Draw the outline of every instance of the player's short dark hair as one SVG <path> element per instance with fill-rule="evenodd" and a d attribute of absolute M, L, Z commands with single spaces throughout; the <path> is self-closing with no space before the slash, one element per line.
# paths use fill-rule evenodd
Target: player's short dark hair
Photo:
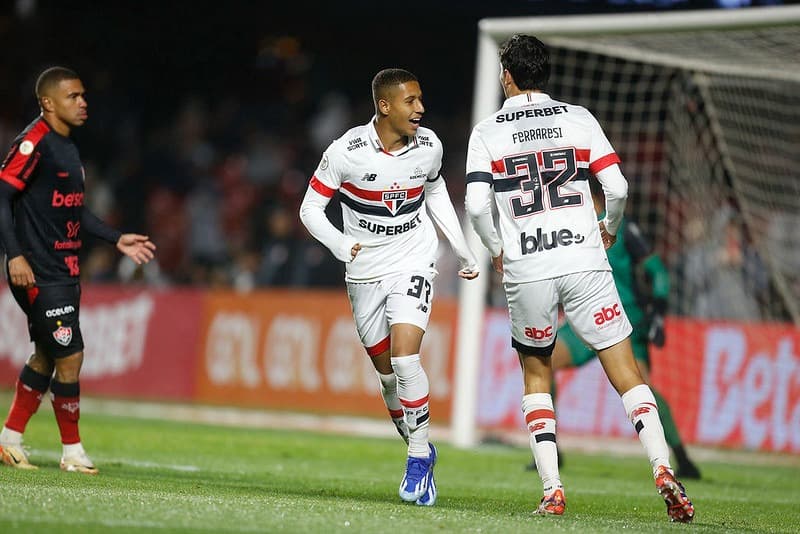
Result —
<path fill-rule="evenodd" d="M 79 79 L 78 73 L 68 68 L 59 66 L 55 66 L 45 69 L 39 76 L 36 83 L 35 90 L 37 100 L 43 96 L 50 90 L 64 80 L 70 80 Z"/>
<path fill-rule="evenodd" d="M 376 107 L 379 99 L 385 98 L 388 88 L 412 81 L 418 82 L 417 77 L 412 73 L 406 70 L 397 68 L 388 68 L 380 71 L 375 75 L 372 81 L 372 89 L 373 99 Z"/>
<path fill-rule="evenodd" d="M 551 69 L 549 52 L 545 44 L 535 37 L 522 34 L 515 34 L 501 44 L 499 51 L 501 66 L 510 73 L 517 87 L 521 90 L 544 90 L 549 80 Z"/>

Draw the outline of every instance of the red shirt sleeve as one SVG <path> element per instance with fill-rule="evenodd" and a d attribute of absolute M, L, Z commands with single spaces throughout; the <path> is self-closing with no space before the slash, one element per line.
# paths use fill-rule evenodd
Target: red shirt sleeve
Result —
<path fill-rule="evenodd" d="M 14 144 L 0 167 L 0 179 L 6 182 L 18 190 L 23 190 L 26 186 L 27 180 L 39 161 L 40 153 L 37 148 L 40 141 L 50 130 L 46 123 L 42 120 L 34 125 L 25 135 Z"/>

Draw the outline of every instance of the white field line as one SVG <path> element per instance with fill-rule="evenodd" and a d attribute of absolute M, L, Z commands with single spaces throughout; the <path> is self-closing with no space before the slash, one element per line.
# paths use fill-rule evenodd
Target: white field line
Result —
<path fill-rule="evenodd" d="M 153 468 L 162 469 L 185 472 L 197 472 L 202 470 L 198 467 L 193 465 L 186 465 L 162 463 L 136 460 L 127 458 L 111 457 L 106 456 L 98 457 L 94 455 L 90 455 L 96 462 L 98 466 L 102 468 L 102 464 L 106 464 L 117 463 L 142 468 Z M 29 448 L 31 454 L 37 460 L 41 458 L 50 461 L 60 462 L 61 454 L 48 450 Z"/>
<path fill-rule="evenodd" d="M 176 421 L 191 422 L 249 428 L 262 428 L 303 430 L 382 438 L 397 438 L 397 432 L 387 419 L 336 415 L 326 415 L 257 409 L 171 403 L 115 400 L 101 398 L 81 397 L 81 408 L 83 413 L 90 413 Z M 693 458 L 700 462 L 711 461 L 755 465 L 780 465 L 800 467 L 800 455 L 724 449 L 689 444 L 688 448 Z M 559 435 L 559 447 L 566 451 L 577 451 L 589 454 L 608 454 L 624 456 L 644 455 L 641 445 L 636 439 L 611 438 L 565 434 Z M 487 432 L 485 436 L 511 446 L 525 448 L 529 446 L 528 436 L 523 428 L 519 431 Z M 434 419 L 431 429 L 431 438 L 438 441 L 452 442 L 449 427 L 437 426 Z"/>

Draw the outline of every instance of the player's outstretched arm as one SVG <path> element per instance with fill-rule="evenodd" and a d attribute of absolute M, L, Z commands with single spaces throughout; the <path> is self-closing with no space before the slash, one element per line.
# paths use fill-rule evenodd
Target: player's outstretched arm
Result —
<path fill-rule="evenodd" d="M 130 233 L 125 234 L 121 234 L 116 244 L 117 249 L 122 253 L 130 258 L 139 265 L 146 264 L 154 258 L 154 252 L 156 248 L 155 244 L 150 241 L 148 236 Z"/>
<path fill-rule="evenodd" d="M 347 236 L 341 232 L 330 222 L 325 213 L 325 209 L 330 201 L 330 197 L 320 194 L 309 186 L 300 207 L 299 214 L 301 221 L 312 236 L 329 249 L 338 260 L 347 263 L 354 260 L 361 246 L 354 238 Z"/>
<path fill-rule="evenodd" d="M 461 268 L 458 274 L 462 279 L 473 279 L 478 276 L 479 270 L 473 253 L 468 246 L 457 215 L 451 201 L 443 178 L 439 175 L 436 180 L 425 182 L 426 207 L 431 218 L 447 239 L 459 259 Z"/>

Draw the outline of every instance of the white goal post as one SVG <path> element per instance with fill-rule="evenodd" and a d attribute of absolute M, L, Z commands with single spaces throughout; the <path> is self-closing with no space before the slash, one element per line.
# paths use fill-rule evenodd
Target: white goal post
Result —
<path fill-rule="evenodd" d="M 585 106 L 594 112 L 598 102 L 610 102 L 606 120 L 598 116 L 613 145 L 639 128 L 648 141 L 636 140 L 634 163 L 629 167 L 623 157 L 623 173 L 658 176 L 658 180 L 643 181 L 641 197 L 648 200 L 638 215 L 647 220 L 643 227 L 659 239 L 660 252 L 683 254 L 683 242 L 695 235 L 687 229 L 670 241 L 666 221 L 675 204 L 698 198 L 712 198 L 715 207 L 731 197 L 768 270 L 772 302 L 768 302 L 755 320 L 770 320 L 782 315 L 800 325 L 800 232 L 791 231 L 800 220 L 800 24 L 800 6 L 773 6 L 736 9 L 600 15 L 488 18 L 479 22 L 472 116 L 473 125 L 497 110 L 502 101 L 498 44 L 515 33 L 531 33 L 562 54 L 553 63 L 569 55 L 575 70 L 561 73 L 562 79 L 574 78 L 574 88 L 551 93 L 554 98 Z M 491 271 L 486 252 L 467 220 L 463 222 L 469 245 L 479 254 L 483 274 L 471 283 L 461 283 L 451 435 L 454 445 L 469 448 L 479 442 L 477 394 L 487 287 Z M 695 307 L 688 284 L 683 297 L 670 304 L 691 314 Z M 689 200 L 670 198 L 667 184 L 683 191 Z M 773 230 L 776 213 L 786 219 L 781 230 Z M 701 234 L 716 223 L 698 219 Z M 618 94 L 617 84 L 627 83 L 625 96 Z M 695 139 L 672 132 L 697 132 Z M 694 110 L 688 114 L 675 112 L 677 107 Z M 746 321 L 755 312 L 740 311 Z M 655 138 L 659 147 L 647 153 Z M 584 65 L 587 59 L 592 62 L 592 73 Z M 695 155 L 703 146 L 708 154 Z M 710 186 L 696 186 L 705 179 Z"/>

